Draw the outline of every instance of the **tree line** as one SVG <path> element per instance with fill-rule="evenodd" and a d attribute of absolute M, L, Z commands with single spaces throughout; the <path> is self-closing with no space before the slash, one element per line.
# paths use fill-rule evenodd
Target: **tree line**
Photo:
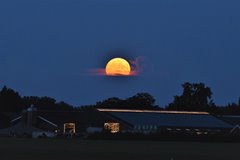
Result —
<path fill-rule="evenodd" d="M 117 97 L 113 97 L 102 101 L 100 101 L 93 105 L 75 107 L 62 101 L 58 102 L 54 99 L 50 97 L 26 96 L 22 97 L 19 93 L 8 87 L 4 86 L 0 92 L 0 112 L 20 112 L 25 109 L 32 105 L 34 105 L 38 110 L 45 111 L 74 111 L 90 109 L 94 108 L 125 109 L 131 109 L 154 110 L 167 110 L 190 111 L 205 111 L 209 112 L 213 114 L 217 114 L 221 115 L 226 114 L 240 115 L 240 98 L 238 103 L 230 103 L 225 106 L 217 106 L 214 102 L 212 98 L 212 92 L 210 87 L 206 87 L 204 83 L 191 83 L 187 82 L 182 85 L 183 90 L 181 95 L 174 96 L 173 102 L 169 103 L 166 107 L 161 107 L 155 104 L 156 100 L 151 94 L 145 92 L 137 94 L 131 97 L 125 99 L 121 99 Z"/>
<path fill-rule="evenodd" d="M 50 97 L 46 97 L 28 96 L 23 96 L 25 97 L 20 96 L 20 94 L 12 89 L 5 86 L 4 86 L 0 92 L 0 112 L 20 112 L 25 109 L 26 109 L 32 105 L 36 106 L 39 110 L 47 110 L 52 111 L 63 110 L 65 111 L 74 109 L 74 107 L 62 101 L 60 102 L 56 102 L 56 100 Z"/>

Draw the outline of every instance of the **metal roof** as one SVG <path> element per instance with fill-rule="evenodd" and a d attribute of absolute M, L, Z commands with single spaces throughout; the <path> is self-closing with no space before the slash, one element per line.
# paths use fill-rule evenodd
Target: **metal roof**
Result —
<path fill-rule="evenodd" d="M 32 126 L 30 126 L 26 124 L 20 122 L 18 123 L 17 124 L 13 126 L 8 128 L 0 129 L 0 135 L 9 135 L 11 133 L 18 134 L 22 134 L 27 133 L 25 134 L 30 134 L 35 131 L 44 131 L 38 128 L 36 128 Z"/>
<path fill-rule="evenodd" d="M 238 115 L 223 115 L 225 116 L 221 115 L 223 116 L 218 116 L 218 118 L 232 125 L 240 125 L 240 116 Z"/>
<path fill-rule="evenodd" d="M 135 126 L 142 125 L 153 125 L 161 127 L 161 126 L 170 127 L 189 127 L 210 128 L 232 128 L 232 125 L 229 124 L 209 114 L 203 113 L 204 114 L 199 113 L 193 114 L 195 113 L 186 113 L 166 112 L 129 112 L 123 111 L 122 113 L 120 110 L 116 111 L 111 110 L 113 111 L 101 111 L 109 113 L 115 117 L 116 117 L 125 121 Z"/>
<path fill-rule="evenodd" d="M 173 113 L 178 114 L 209 114 L 208 112 L 204 112 L 190 111 L 172 111 L 156 110 L 145 110 L 129 109 L 103 109 L 99 108 L 96 110 L 103 112 L 127 112 L 142 113 L 168 113 L 172 114 L 170 113 L 175 114 Z"/>

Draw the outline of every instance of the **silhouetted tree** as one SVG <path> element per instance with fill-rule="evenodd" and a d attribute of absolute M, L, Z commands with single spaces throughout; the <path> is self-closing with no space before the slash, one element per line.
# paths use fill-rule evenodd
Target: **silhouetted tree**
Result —
<path fill-rule="evenodd" d="M 21 97 L 17 91 L 16 93 L 13 89 L 7 88 L 5 85 L 0 92 L 0 112 L 21 112 L 22 110 L 27 108 L 33 105 L 37 107 L 37 109 L 41 110 L 58 111 L 73 110 L 73 106 L 70 105 L 64 102 L 59 102 L 57 103 L 55 99 L 48 97 L 41 97 L 33 96 L 25 97 Z"/>
<path fill-rule="evenodd" d="M 207 109 L 211 106 L 215 106 L 215 105 L 211 99 L 212 93 L 210 88 L 205 86 L 205 84 L 201 83 L 194 83 L 192 84 L 187 82 L 182 85 L 183 89 L 183 92 L 181 96 L 175 96 L 174 99 L 173 103 L 169 104 L 169 105 L 167 108 L 167 109 L 172 110 L 185 110 L 200 111 L 209 110 Z"/>
<path fill-rule="evenodd" d="M 137 94 L 131 97 L 124 100 L 120 99 L 116 97 L 113 97 L 108 99 L 101 102 L 97 102 L 96 107 L 98 108 L 102 108 L 119 109 L 161 109 L 156 105 L 155 104 L 155 100 L 153 96 L 148 93 L 137 93 Z"/>
<path fill-rule="evenodd" d="M 21 97 L 18 92 L 16 92 L 13 90 L 4 86 L 1 91 L 0 94 L 0 108 L 2 112 L 12 112 L 16 111 L 17 112 L 22 110 L 23 109 L 24 109 L 21 99 Z"/>
<path fill-rule="evenodd" d="M 56 110 L 69 111 L 74 110 L 74 107 L 62 101 L 60 102 L 59 102 L 55 104 L 56 108 Z"/>
<path fill-rule="evenodd" d="M 224 114 L 239 115 L 240 113 L 240 106 L 236 103 L 231 103 L 229 104 L 225 107 L 223 108 L 225 108 L 224 113 Z"/>
<path fill-rule="evenodd" d="M 126 100 L 126 101 L 128 108 L 133 109 L 131 108 L 136 109 L 155 109 L 158 107 L 156 106 L 155 105 L 155 101 L 156 101 L 154 97 L 148 93 L 137 93 L 137 94 L 127 99 Z"/>
<path fill-rule="evenodd" d="M 99 108 L 108 108 L 110 109 L 113 108 L 111 109 L 115 108 L 119 108 L 123 107 L 123 100 L 119 98 L 115 97 L 111 97 L 113 98 L 109 98 L 101 102 L 97 102 L 96 107 Z"/>
<path fill-rule="evenodd" d="M 50 97 L 45 97 L 47 96 L 43 97 L 32 96 L 28 97 L 23 97 L 23 100 L 27 106 L 34 105 L 38 110 L 42 110 L 57 111 L 64 111 L 73 110 L 73 106 L 70 105 L 62 101 L 60 102 L 56 102 L 56 100 Z"/>
<path fill-rule="evenodd" d="M 74 107 L 62 101 L 57 103 L 54 98 L 43 96 L 45 97 L 29 96 L 21 97 L 18 92 L 4 86 L 0 92 L 0 112 L 21 112 L 22 110 L 27 108 L 31 105 L 35 105 L 38 110 L 53 111 L 76 111 L 80 110 L 85 111 L 96 111 L 96 108 L 102 108 L 125 109 L 140 109 L 159 110 L 163 110 L 159 106 L 155 105 L 155 98 L 148 93 L 138 93 L 135 95 L 126 99 L 122 99 L 115 97 L 109 98 L 100 102 L 97 102 L 96 105 L 91 105 L 79 107 Z M 174 101 L 165 108 L 168 110 L 178 110 L 207 111 L 212 113 L 221 115 L 225 114 L 240 115 L 240 97 L 237 103 L 230 103 L 226 106 L 216 106 L 211 98 L 212 94 L 211 89 L 207 87 L 202 83 L 185 83 L 182 85 L 183 89 L 182 95 L 174 97 Z"/>

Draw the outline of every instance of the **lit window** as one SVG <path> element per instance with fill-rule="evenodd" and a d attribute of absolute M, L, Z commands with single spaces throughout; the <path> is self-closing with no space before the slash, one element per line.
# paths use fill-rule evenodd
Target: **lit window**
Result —
<path fill-rule="evenodd" d="M 105 123 L 104 126 L 105 129 L 110 131 L 112 133 L 117 133 L 121 130 L 120 129 L 119 123 Z"/>
<path fill-rule="evenodd" d="M 65 123 L 64 126 L 64 134 L 75 134 L 76 132 L 75 127 L 75 123 Z"/>

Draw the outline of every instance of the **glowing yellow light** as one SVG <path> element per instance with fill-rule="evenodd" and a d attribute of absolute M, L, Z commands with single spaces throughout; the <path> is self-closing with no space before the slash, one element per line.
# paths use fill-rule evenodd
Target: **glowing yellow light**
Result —
<path fill-rule="evenodd" d="M 75 134 L 76 132 L 75 127 L 76 129 L 75 123 L 65 123 L 64 126 L 64 131 L 63 129 L 64 133 L 65 134 Z"/>
<path fill-rule="evenodd" d="M 209 115 L 209 113 L 207 112 L 198 112 L 182 111 L 162 111 L 146 110 L 138 110 L 122 109 L 98 109 L 98 111 L 103 112 L 125 112 L 140 113 L 162 113 L 177 114 L 200 114 Z"/>
<path fill-rule="evenodd" d="M 112 133 L 118 133 L 120 130 L 119 123 L 105 123 L 104 126 L 104 128 L 108 130 Z"/>
<path fill-rule="evenodd" d="M 106 69 L 106 75 L 111 76 L 129 76 L 131 73 L 131 68 L 129 62 L 122 58 L 115 58 L 111 60 L 107 63 L 106 67 L 105 71 Z"/>

